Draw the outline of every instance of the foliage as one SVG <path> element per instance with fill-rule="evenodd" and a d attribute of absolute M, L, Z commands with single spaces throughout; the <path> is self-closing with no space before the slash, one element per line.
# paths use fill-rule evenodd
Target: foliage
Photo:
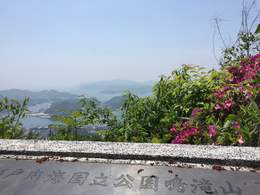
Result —
<path fill-rule="evenodd" d="M 0 138 L 7 138 L 11 139 L 18 138 L 22 137 L 23 133 L 23 128 L 21 123 L 20 120 L 25 117 L 25 116 L 28 111 L 27 107 L 29 100 L 30 99 L 26 98 L 21 102 L 18 101 L 13 99 L 9 99 L 5 97 L 0 99 Z"/>
<path fill-rule="evenodd" d="M 142 98 L 130 93 L 125 94 L 125 99 L 122 109 L 122 119 L 115 129 L 111 128 L 106 139 L 114 141 L 143 142 L 152 142 L 156 143 L 167 142 L 171 142 L 175 144 L 185 143 L 196 144 L 240 145 L 260 145 L 260 119 L 259 106 L 260 102 L 259 98 L 259 53 L 258 47 L 259 43 L 259 37 L 257 33 L 245 32 L 239 33 L 237 43 L 231 48 L 224 50 L 224 64 L 220 70 L 213 70 L 206 72 L 198 66 L 184 65 L 178 70 L 172 72 L 170 76 L 163 76 L 159 82 L 155 85 L 152 96 Z"/>
<path fill-rule="evenodd" d="M 130 93 L 125 94 L 125 100 L 122 109 L 122 120 L 105 133 L 105 140 L 114 141 L 141 142 L 151 142 L 158 143 L 171 141 L 176 144 L 184 143 L 199 144 L 209 144 L 234 145 L 238 144 L 257 145 L 259 130 L 260 119 L 259 106 L 260 102 L 259 91 L 259 72 L 260 68 L 259 61 L 259 54 L 249 58 L 245 58 L 238 63 L 232 66 L 228 66 L 218 71 L 213 71 L 205 72 L 200 68 L 196 66 L 185 65 L 180 69 L 174 72 L 168 77 L 162 77 L 160 81 L 155 85 L 153 95 L 148 97 L 142 98 Z"/>
<path fill-rule="evenodd" d="M 57 122 L 56 124 L 51 126 L 50 128 L 54 129 L 56 132 L 52 139 L 78 140 L 91 139 L 97 140 L 101 139 L 101 137 L 97 135 L 93 135 L 93 136 L 90 135 L 86 136 L 78 135 L 78 130 L 85 127 L 87 125 L 92 124 L 90 125 L 101 124 L 106 124 L 109 126 L 114 116 L 113 115 L 111 111 L 107 108 L 103 108 L 99 106 L 98 107 L 98 102 L 96 99 L 92 98 L 87 98 L 83 96 L 79 99 L 80 109 L 75 110 L 66 115 L 55 115 L 51 118 Z"/>
<path fill-rule="evenodd" d="M 240 32 L 238 35 L 238 39 L 235 44 L 231 47 L 224 50 L 223 58 L 221 62 L 222 65 L 225 66 L 231 66 L 236 63 L 237 63 L 247 57 L 249 57 L 258 53 L 259 53 L 260 37 L 260 35 L 258 31 L 255 31 L 255 33 L 251 32 Z"/>
<path fill-rule="evenodd" d="M 238 63 L 245 58 L 248 58 L 259 53 L 260 39 L 260 26 L 258 22 L 259 22 L 259 10 L 255 9 L 256 7 L 256 0 L 251 0 L 253 1 L 243 1 L 241 15 L 241 23 L 240 30 L 238 34 L 237 38 L 233 45 L 228 47 L 219 29 L 219 25 L 217 20 L 216 19 L 216 24 L 218 29 L 219 35 L 222 41 L 225 48 L 223 51 L 223 56 L 221 62 L 220 60 L 220 64 L 223 68 L 223 66 L 232 66 L 237 63 Z M 255 27 L 255 31 L 253 31 L 254 26 Z"/>
<path fill-rule="evenodd" d="M 246 58 L 237 65 L 230 66 L 224 69 L 229 75 L 224 79 L 225 85 L 221 86 L 210 95 L 206 104 L 201 107 L 193 107 L 193 111 L 191 117 L 187 120 L 180 123 L 174 124 L 171 130 L 173 137 L 172 143 L 214 144 L 229 145 L 243 144 L 248 145 L 257 145 L 257 137 L 259 133 L 260 116 L 259 107 L 260 103 L 259 88 L 260 55 L 258 54 L 250 58 Z"/>
<path fill-rule="evenodd" d="M 160 81 L 154 86 L 153 95 L 147 97 L 141 98 L 129 92 L 125 94 L 125 100 L 122 108 L 122 120 L 116 123 L 116 127 L 110 127 L 109 140 L 116 141 L 141 142 L 152 142 L 156 143 L 165 142 L 169 142 L 172 137 L 169 130 L 172 124 L 181 121 L 182 119 L 190 116 L 193 107 L 203 106 L 207 100 L 208 96 L 216 89 L 216 86 L 221 86 L 224 75 L 212 70 L 210 75 L 201 68 L 189 65 L 184 65 L 180 70 L 176 70 L 168 77 L 162 77 Z"/>
<path fill-rule="evenodd" d="M 29 130 L 29 132 L 25 135 L 25 139 L 35 139 L 33 140 L 38 139 L 39 139 L 40 135 L 39 133 L 36 133 L 31 130 Z"/>
<path fill-rule="evenodd" d="M 225 75 L 222 80 L 222 84 L 211 94 L 203 106 L 193 107 L 193 111 L 190 118 L 174 124 L 171 129 L 173 136 L 172 143 L 214 144 L 229 145 L 256 145 L 260 146 L 260 116 L 259 107 L 260 103 L 259 90 L 259 85 L 260 79 L 259 74 L 260 70 L 259 39 L 259 34 L 257 29 L 255 33 L 247 31 L 239 33 L 237 42 L 231 48 L 225 49 L 224 54 L 222 68 L 218 73 Z"/>

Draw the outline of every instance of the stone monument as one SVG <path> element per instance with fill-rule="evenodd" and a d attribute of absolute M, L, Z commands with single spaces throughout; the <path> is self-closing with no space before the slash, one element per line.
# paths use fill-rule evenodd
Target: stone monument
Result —
<path fill-rule="evenodd" d="M 159 195 L 166 194 L 201 195 L 206 194 L 229 195 L 260 195 L 260 148 L 244 147 L 204 146 L 161 144 L 119 143 L 114 143 L 66 141 L 44 141 L 22 140 L 0 140 L 0 195 L 44 195 L 48 194 L 63 195 L 107 195 L 114 194 L 122 195 L 126 194 L 137 195 L 154 194 Z"/>

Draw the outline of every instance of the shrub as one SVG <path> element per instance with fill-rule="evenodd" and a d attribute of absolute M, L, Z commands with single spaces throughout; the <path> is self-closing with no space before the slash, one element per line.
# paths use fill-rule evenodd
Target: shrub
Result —
<path fill-rule="evenodd" d="M 21 102 L 18 101 L 13 99 L 9 99 L 6 97 L 0 99 L 0 138 L 9 138 L 7 139 L 21 138 L 23 135 L 23 128 L 21 123 L 20 120 L 25 117 L 25 116 L 28 111 L 27 106 L 29 101 L 28 97 Z"/>
<path fill-rule="evenodd" d="M 259 108 L 260 99 L 259 92 L 259 87 L 260 55 L 258 54 L 251 57 L 242 59 L 239 63 L 232 66 L 228 66 L 223 69 L 224 74 L 226 75 L 223 86 L 219 86 L 213 93 L 209 95 L 208 99 L 204 105 L 200 107 L 194 107 L 191 117 L 185 121 L 175 124 L 171 131 L 173 134 L 173 138 L 172 143 L 182 143 L 205 144 L 237 145 L 239 144 L 250 145 L 257 145 L 257 135 L 259 136 L 260 115 Z"/>

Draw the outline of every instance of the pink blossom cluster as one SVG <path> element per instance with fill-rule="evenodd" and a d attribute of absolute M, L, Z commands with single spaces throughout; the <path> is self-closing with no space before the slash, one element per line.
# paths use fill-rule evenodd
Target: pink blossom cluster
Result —
<path fill-rule="evenodd" d="M 182 124 L 182 131 L 178 134 L 177 135 L 175 138 L 176 139 L 173 139 L 171 143 L 174 144 L 180 144 L 184 143 L 185 140 L 190 137 L 197 134 L 199 130 L 198 128 L 194 127 L 190 127 L 188 123 L 186 123 L 186 122 Z"/>
<path fill-rule="evenodd" d="M 246 60 L 242 60 L 240 64 L 236 66 L 232 66 L 227 68 L 228 72 L 231 73 L 231 80 L 225 80 L 226 86 L 220 87 L 222 88 L 214 92 L 215 99 L 208 101 L 213 103 L 214 107 L 212 111 L 210 108 L 209 112 L 205 112 L 204 115 L 200 115 L 205 111 L 207 111 L 207 107 L 202 109 L 197 107 L 193 108 L 191 115 L 190 122 L 184 122 L 179 126 L 173 125 L 170 130 L 174 137 L 171 142 L 173 144 L 182 144 L 188 141 L 188 137 L 189 138 L 196 135 L 205 128 L 205 124 L 202 120 L 202 126 L 201 123 L 196 123 L 196 126 L 192 125 L 193 122 L 201 122 L 197 116 L 204 117 L 205 113 L 209 113 L 213 115 L 218 123 L 211 123 L 215 120 L 211 120 L 209 125 L 206 120 L 207 126 L 207 135 L 203 133 L 199 134 L 202 136 L 206 135 L 214 141 L 218 144 L 223 144 L 219 140 L 217 136 L 222 136 L 222 134 L 217 132 L 217 128 L 219 131 L 222 129 L 220 125 L 224 122 L 226 117 L 230 114 L 236 115 L 239 114 L 241 104 L 246 105 L 250 102 L 253 97 L 255 89 L 260 93 L 259 86 L 260 88 L 260 84 L 256 82 L 260 74 L 260 54 L 256 54 L 258 55 L 253 56 Z M 239 121 L 231 121 L 231 126 L 230 133 L 233 134 L 232 139 L 234 135 L 237 144 L 241 145 L 245 143 L 244 137 L 241 132 L 241 125 Z M 223 113 L 219 113 L 220 111 L 224 111 Z"/>
<path fill-rule="evenodd" d="M 240 86 L 239 89 L 240 92 L 244 95 L 246 100 L 250 99 L 253 95 L 252 91 L 249 90 L 244 88 L 243 86 Z M 249 88 L 251 89 L 252 90 L 254 86 L 253 86 Z"/>
<path fill-rule="evenodd" d="M 226 92 L 230 90 L 232 88 L 228 86 L 226 86 L 224 87 L 223 88 L 219 90 L 214 93 L 214 96 L 219 99 L 223 99 Z"/>
<path fill-rule="evenodd" d="M 240 145 L 244 144 L 245 141 L 244 140 L 242 136 L 241 135 L 237 141 Z"/>
<path fill-rule="evenodd" d="M 236 84 L 240 83 L 246 80 L 254 79 L 260 70 L 260 54 L 256 54 L 256 55 L 251 57 L 249 60 L 243 61 L 240 64 L 240 66 L 233 66 L 229 68 L 228 67 L 228 71 L 232 74 L 233 77 L 231 83 Z"/>
<path fill-rule="evenodd" d="M 210 138 L 216 136 L 217 132 L 216 130 L 216 126 L 214 125 L 209 125 L 208 128 L 208 134 Z"/>
<path fill-rule="evenodd" d="M 202 111 L 202 109 L 198 108 L 194 108 L 192 111 L 191 116 L 194 118 L 198 116 Z"/>
<path fill-rule="evenodd" d="M 177 129 L 175 125 L 174 124 L 170 130 L 172 134 L 173 132 L 173 134 L 177 132 Z"/>
<path fill-rule="evenodd" d="M 236 129 L 240 129 L 240 125 L 239 122 L 235 121 L 232 123 L 232 127 Z"/>
<path fill-rule="evenodd" d="M 234 103 L 232 99 L 227 99 L 229 100 L 225 100 L 224 103 L 218 103 L 215 105 L 215 109 L 216 111 L 220 111 L 224 109 L 225 110 L 229 111 L 232 107 Z"/>
<path fill-rule="evenodd" d="M 242 61 L 239 66 L 233 66 L 228 68 L 228 71 L 232 74 L 232 78 L 230 82 L 233 86 L 225 86 L 214 93 L 214 95 L 217 99 L 217 102 L 215 106 L 215 111 L 219 111 L 223 110 L 230 111 L 232 107 L 235 103 L 232 98 L 233 97 L 226 97 L 228 91 L 237 91 L 241 93 L 245 99 L 242 101 L 249 100 L 253 95 L 252 89 L 260 86 L 260 84 L 253 84 L 251 83 L 245 87 L 244 81 L 251 81 L 251 80 L 256 78 L 257 75 L 259 75 L 260 69 L 260 54 L 256 54 L 258 55 L 253 56 L 247 60 Z"/>

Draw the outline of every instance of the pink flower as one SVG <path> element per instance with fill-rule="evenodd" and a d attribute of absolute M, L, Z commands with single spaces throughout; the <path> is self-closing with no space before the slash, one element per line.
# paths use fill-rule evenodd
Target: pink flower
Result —
<path fill-rule="evenodd" d="M 228 110 L 232 107 L 233 101 L 231 100 L 226 100 L 224 103 L 224 109 Z"/>
<path fill-rule="evenodd" d="M 245 93 L 247 94 L 245 96 L 246 100 L 250 99 L 253 95 L 253 93 L 249 91 Z"/>
<path fill-rule="evenodd" d="M 186 129 L 190 127 L 189 123 L 186 121 L 187 122 L 183 122 L 181 126 L 182 126 L 183 129 Z"/>
<path fill-rule="evenodd" d="M 171 133 L 176 133 L 177 131 L 177 129 L 175 125 L 173 125 L 171 129 L 170 128 Z"/>
<path fill-rule="evenodd" d="M 257 75 L 260 70 L 260 61 L 259 54 L 256 55 L 251 57 L 249 60 L 250 61 L 246 60 L 241 61 L 240 66 L 233 66 L 228 68 L 228 70 L 232 75 L 232 83 L 237 84 L 247 80 L 254 79 Z"/>
<path fill-rule="evenodd" d="M 223 91 L 227 91 L 231 89 L 231 87 L 229 86 L 225 86 L 223 89 Z"/>
<path fill-rule="evenodd" d="M 241 93 L 244 93 L 245 91 L 244 87 L 242 86 L 240 86 L 239 89 Z"/>
<path fill-rule="evenodd" d="M 251 57 L 250 60 L 252 61 L 256 61 L 258 57 L 259 58 L 260 58 L 260 54 L 256 54 L 256 55 Z"/>
<path fill-rule="evenodd" d="M 238 138 L 238 142 L 241 146 L 244 142 L 244 140 L 242 136 L 240 136 L 239 140 Z"/>
<path fill-rule="evenodd" d="M 181 139 L 176 137 L 176 138 L 171 141 L 172 144 L 182 144 L 183 143 L 183 139 L 182 141 Z"/>
<path fill-rule="evenodd" d="M 197 134 L 198 130 L 198 128 L 194 127 L 189 128 L 191 129 L 185 130 L 183 131 L 178 134 L 171 142 L 173 144 L 182 144 L 187 138 L 192 136 L 196 134 Z"/>
<path fill-rule="evenodd" d="M 223 98 L 225 94 L 225 90 L 219 90 L 215 92 L 214 95 L 216 98 L 221 99 Z"/>
<path fill-rule="evenodd" d="M 220 104 L 216 104 L 215 106 L 215 110 L 218 111 L 222 110 L 222 105 Z"/>
<path fill-rule="evenodd" d="M 195 118 L 196 117 L 199 115 L 202 110 L 199 108 L 194 108 L 192 111 L 191 116 Z"/>
<path fill-rule="evenodd" d="M 189 136 L 196 134 L 198 132 L 198 128 L 194 127 L 192 127 L 188 132 Z"/>
<path fill-rule="evenodd" d="M 214 125 L 209 125 L 208 128 L 208 133 L 210 138 L 215 136 L 216 134 L 216 126 Z"/>
<path fill-rule="evenodd" d="M 236 121 L 232 124 L 233 128 L 240 129 L 240 124 Z"/>

